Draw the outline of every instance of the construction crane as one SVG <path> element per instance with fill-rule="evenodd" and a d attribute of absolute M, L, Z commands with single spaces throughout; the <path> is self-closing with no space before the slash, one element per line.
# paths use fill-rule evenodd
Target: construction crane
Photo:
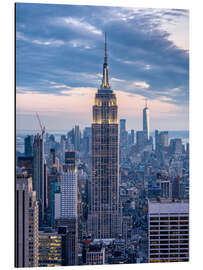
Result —
<path fill-rule="evenodd" d="M 42 134 L 41 132 L 42 138 L 45 132 L 45 126 L 43 127 L 41 122 L 40 119 L 39 115 L 36 111 L 36 115 L 41 129 Z"/>

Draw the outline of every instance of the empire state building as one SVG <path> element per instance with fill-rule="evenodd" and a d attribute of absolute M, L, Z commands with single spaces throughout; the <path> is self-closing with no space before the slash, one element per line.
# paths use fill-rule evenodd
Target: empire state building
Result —
<path fill-rule="evenodd" d="M 92 168 L 91 191 L 91 197 L 90 212 L 88 218 L 88 232 L 95 238 L 117 238 L 121 233 L 121 212 L 119 196 L 119 148 L 118 125 L 118 108 L 115 94 L 109 85 L 108 72 L 107 41 L 105 33 L 105 52 L 103 68 L 103 78 L 102 83 L 95 96 L 95 102 L 93 108 L 92 139 Z"/>

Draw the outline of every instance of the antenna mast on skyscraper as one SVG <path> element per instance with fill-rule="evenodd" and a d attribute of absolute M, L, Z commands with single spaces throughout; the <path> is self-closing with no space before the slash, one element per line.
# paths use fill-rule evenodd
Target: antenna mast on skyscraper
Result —
<path fill-rule="evenodd" d="M 45 132 L 45 126 L 43 127 L 41 122 L 40 119 L 39 115 L 36 111 L 36 115 L 41 129 L 42 134 L 41 132 L 42 138 Z"/>

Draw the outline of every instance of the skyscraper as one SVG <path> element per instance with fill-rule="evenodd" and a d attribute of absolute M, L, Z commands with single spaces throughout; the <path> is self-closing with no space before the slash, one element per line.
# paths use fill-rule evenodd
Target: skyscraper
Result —
<path fill-rule="evenodd" d="M 25 173 L 21 174 L 17 174 L 16 180 L 15 203 L 15 267 L 29 267 L 38 266 L 38 203 L 36 199 L 36 192 L 32 188 L 32 178 Z"/>
<path fill-rule="evenodd" d="M 77 184 L 78 186 L 77 179 L 76 153 L 72 151 L 65 153 L 65 163 L 63 167 L 62 179 L 61 194 L 61 218 L 57 221 L 56 219 L 56 227 L 66 227 L 67 231 L 69 232 L 69 236 L 67 241 L 68 256 L 67 260 L 66 265 L 78 265 L 78 227 L 77 204 L 77 199 L 78 191 Z"/>
<path fill-rule="evenodd" d="M 24 142 L 24 152 L 25 156 L 32 156 L 33 154 L 33 135 L 29 135 L 25 137 Z"/>
<path fill-rule="evenodd" d="M 75 152 L 66 152 L 65 155 L 65 163 L 63 167 L 62 180 L 62 186 L 61 190 L 62 194 L 61 199 L 61 218 L 76 218 L 77 216 L 77 170 L 75 156 Z"/>
<path fill-rule="evenodd" d="M 134 144 L 134 140 L 135 136 L 134 130 L 132 129 L 130 134 L 131 138 L 130 136 L 131 140 L 130 143 L 133 144 Z"/>
<path fill-rule="evenodd" d="M 172 139 L 171 138 L 170 143 L 171 152 L 175 154 L 182 154 L 182 140 L 179 138 L 174 138 L 176 139 Z"/>
<path fill-rule="evenodd" d="M 148 202 L 148 262 L 172 262 L 189 261 L 189 205 L 188 201 L 182 201 L 173 203 L 168 201 L 163 202 L 151 201 Z"/>
<path fill-rule="evenodd" d="M 80 151 L 81 136 L 81 131 L 80 133 L 79 125 L 76 125 L 74 131 L 74 147 L 75 151 Z"/>
<path fill-rule="evenodd" d="M 122 133 L 126 131 L 126 119 L 120 119 L 120 133 Z"/>
<path fill-rule="evenodd" d="M 156 153 L 160 152 L 162 150 L 166 147 L 168 147 L 168 131 L 163 131 L 159 132 L 158 130 L 155 130 L 155 147 Z"/>
<path fill-rule="evenodd" d="M 127 142 L 128 132 L 126 130 L 126 119 L 120 119 L 120 145 L 121 147 L 126 146 Z"/>
<path fill-rule="evenodd" d="M 159 133 L 159 143 L 161 147 L 168 147 L 168 131 L 163 131 Z"/>
<path fill-rule="evenodd" d="M 91 207 L 88 219 L 88 232 L 92 234 L 93 237 L 98 238 L 113 238 L 118 236 L 121 232 L 121 216 L 119 198 L 119 149 L 118 126 L 118 118 L 117 111 L 118 109 L 115 95 L 109 84 L 108 75 L 107 50 L 107 45 L 106 34 L 105 37 L 105 54 L 103 68 L 103 78 L 101 86 L 95 97 L 95 103 L 93 107 L 92 139 L 92 165 L 91 200 Z"/>
<path fill-rule="evenodd" d="M 144 132 L 142 131 L 136 131 L 136 143 L 138 147 L 143 147 L 144 145 L 144 141 L 145 143 L 144 138 Z"/>
<path fill-rule="evenodd" d="M 147 141 L 148 141 L 150 137 L 149 122 L 149 108 L 147 106 L 147 100 L 146 103 L 144 110 L 143 108 L 143 131 L 145 135 Z"/>
<path fill-rule="evenodd" d="M 34 138 L 33 151 L 33 157 L 34 155 L 33 162 L 33 188 L 36 192 L 37 196 L 37 200 L 39 201 L 39 225 L 41 226 L 43 222 L 44 217 L 44 213 L 46 201 L 45 196 L 45 190 L 44 175 L 45 177 L 44 170 L 44 162 L 45 164 L 44 155 L 44 141 L 43 134 L 41 135 L 37 134 Z"/>

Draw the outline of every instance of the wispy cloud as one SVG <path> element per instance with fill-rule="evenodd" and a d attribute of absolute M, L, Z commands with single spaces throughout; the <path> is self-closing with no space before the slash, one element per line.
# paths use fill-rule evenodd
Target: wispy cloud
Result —
<path fill-rule="evenodd" d="M 124 82 L 126 81 L 121 79 L 115 78 L 111 78 L 111 81 L 120 82 Z"/>
<path fill-rule="evenodd" d="M 52 46 L 56 47 L 61 46 L 65 44 L 64 41 L 60 40 L 53 40 L 51 39 L 46 41 L 38 40 L 33 40 L 32 43 L 39 45 L 48 46 Z"/>
<path fill-rule="evenodd" d="M 27 37 L 26 38 L 24 34 L 18 31 L 16 31 L 16 39 L 19 40 L 29 41 L 29 39 Z"/>
<path fill-rule="evenodd" d="M 51 46 L 58 47 L 63 45 L 66 43 L 62 40 L 58 40 L 52 39 L 45 40 L 33 39 L 24 35 L 24 34 L 20 32 L 16 32 L 16 39 L 19 40 L 25 41 L 31 43 L 44 46 Z"/>
<path fill-rule="evenodd" d="M 84 40 L 76 39 L 74 40 L 70 40 L 68 43 L 68 45 L 74 48 L 78 48 L 91 49 L 94 47 L 92 43 L 90 41 Z"/>
<path fill-rule="evenodd" d="M 69 16 L 71 17 L 62 17 L 56 18 L 55 23 L 57 23 L 59 25 L 65 26 L 69 28 L 72 28 L 78 31 L 83 31 L 96 35 L 102 35 L 102 31 L 94 26 L 95 25 L 89 24 L 91 23 L 86 22 L 84 18 L 73 17 Z"/>
<path fill-rule="evenodd" d="M 134 87 L 139 89 L 139 88 L 143 89 L 144 88 L 148 88 L 151 86 L 149 84 L 143 81 L 135 81 L 137 82 L 133 82 L 132 85 Z"/>
<path fill-rule="evenodd" d="M 58 89 L 59 87 L 59 89 L 64 88 L 71 89 L 71 87 L 63 84 L 64 85 L 56 85 L 58 84 L 51 86 L 49 87 L 52 88 Z"/>

